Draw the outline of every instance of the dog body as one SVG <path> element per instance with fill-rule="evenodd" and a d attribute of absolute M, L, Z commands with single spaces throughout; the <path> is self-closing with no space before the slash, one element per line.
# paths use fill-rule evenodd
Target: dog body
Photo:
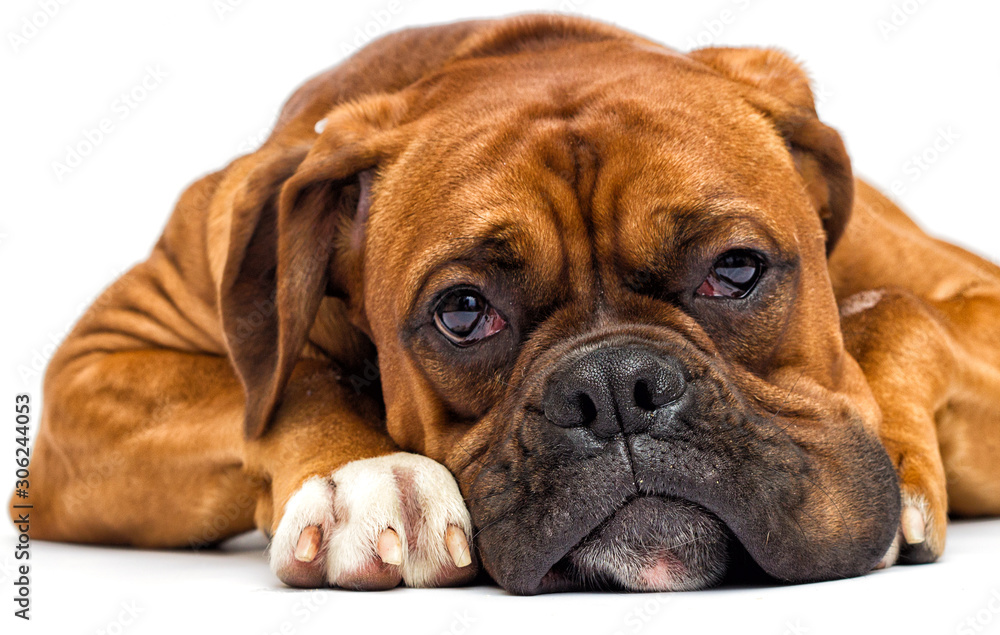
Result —
<path fill-rule="evenodd" d="M 32 459 L 35 538 L 157 547 L 208 544 L 256 527 L 272 536 L 271 567 L 289 585 L 373 588 L 456 584 L 470 580 L 480 564 L 504 587 L 519 594 L 592 585 L 649 590 L 699 588 L 722 578 L 729 552 L 739 544 L 767 573 L 790 581 L 859 575 L 878 565 L 930 561 L 942 554 L 948 510 L 965 515 L 1000 514 L 1000 268 L 927 236 L 875 189 L 854 179 L 839 136 L 816 119 L 807 79 L 793 61 L 771 50 L 706 49 L 685 55 L 611 27 L 580 19 L 534 16 L 403 31 L 381 39 L 294 93 L 265 145 L 186 190 L 151 256 L 107 289 L 60 347 L 46 374 L 43 420 Z"/>

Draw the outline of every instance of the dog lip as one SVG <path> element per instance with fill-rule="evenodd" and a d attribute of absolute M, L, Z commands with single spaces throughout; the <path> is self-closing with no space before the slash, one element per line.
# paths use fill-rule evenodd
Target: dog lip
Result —
<path fill-rule="evenodd" d="M 503 584 L 509 591 L 521 595 L 537 595 L 537 594 L 570 590 L 577 587 L 568 566 L 563 564 L 571 553 L 585 541 L 590 535 L 611 518 L 621 507 L 614 510 L 588 530 L 587 533 L 565 550 L 557 550 L 552 554 L 535 569 L 536 573 L 530 578 L 526 577 L 511 584 Z M 544 572 L 539 575 L 539 570 Z"/>
<path fill-rule="evenodd" d="M 536 584 L 534 589 L 528 590 L 518 589 L 517 593 L 525 595 L 532 595 L 565 591 L 577 589 L 580 585 L 573 575 L 572 565 L 568 561 L 573 552 L 596 533 L 607 523 L 612 520 L 619 511 L 634 501 L 646 495 L 634 494 L 625 499 L 615 508 L 597 522 L 578 540 L 554 559 Z"/>
<path fill-rule="evenodd" d="M 605 573 L 596 575 L 593 571 L 581 572 L 580 565 L 572 562 L 573 555 L 582 548 L 585 543 L 595 540 L 608 544 L 607 536 L 600 536 L 601 531 L 625 510 L 638 501 L 665 497 L 645 494 L 636 494 L 629 497 L 598 523 L 584 536 L 564 552 L 542 576 L 533 590 L 519 592 L 526 595 L 572 591 L 586 588 L 591 589 L 628 590 L 628 588 L 610 577 Z M 662 552 L 657 554 L 651 566 L 644 569 L 643 573 L 651 587 L 664 584 L 663 578 L 669 575 L 676 577 L 678 570 L 684 571 L 687 567 L 675 550 L 681 544 L 663 548 Z M 715 517 L 721 524 L 721 519 L 702 507 L 698 506 L 703 512 Z M 720 572 L 707 572 L 713 575 Z"/>
<path fill-rule="evenodd" d="M 568 546 L 556 546 L 552 550 L 547 549 L 542 553 L 535 552 L 532 561 L 515 563 L 506 559 L 497 561 L 505 563 L 501 570 L 494 570 L 489 552 L 483 552 L 480 545 L 481 559 L 488 573 L 507 591 L 514 594 L 527 596 L 570 589 L 579 587 L 572 578 L 568 567 L 561 565 L 574 550 L 621 509 L 638 496 L 633 492 L 612 503 L 603 514 L 596 514 L 592 523 L 582 524 L 582 517 L 577 517 L 574 531 Z"/>

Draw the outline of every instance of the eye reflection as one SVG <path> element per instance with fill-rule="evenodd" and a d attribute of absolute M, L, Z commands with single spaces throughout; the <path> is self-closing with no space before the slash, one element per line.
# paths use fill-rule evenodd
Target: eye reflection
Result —
<path fill-rule="evenodd" d="M 468 289 L 459 289 L 450 292 L 441 299 L 434 311 L 434 322 L 439 331 L 454 344 L 461 346 L 468 346 L 500 332 L 507 324 L 496 310 L 491 306 L 479 292 Z"/>
<path fill-rule="evenodd" d="M 757 253 L 747 250 L 732 250 L 719 257 L 714 264 L 708 276 L 697 289 L 696 294 L 708 297 L 742 298 L 748 295 L 754 288 L 758 282 L 764 269 L 763 260 Z"/>

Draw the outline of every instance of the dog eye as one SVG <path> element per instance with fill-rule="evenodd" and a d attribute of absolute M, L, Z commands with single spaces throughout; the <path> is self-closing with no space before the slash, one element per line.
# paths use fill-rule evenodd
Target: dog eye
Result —
<path fill-rule="evenodd" d="M 434 322 L 439 331 L 453 343 L 460 346 L 468 346 L 495 334 L 505 327 L 506 323 L 496 310 L 476 291 L 465 289 L 448 292 L 439 302 L 434 312 Z"/>
<path fill-rule="evenodd" d="M 756 285 L 759 280 L 764 269 L 763 259 L 755 252 L 744 250 L 734 250 L 725 253 L 716 260 L 709 275 L 696 291 L 698 295 L 711 297 L 742 298 L 748 295 Z"/>

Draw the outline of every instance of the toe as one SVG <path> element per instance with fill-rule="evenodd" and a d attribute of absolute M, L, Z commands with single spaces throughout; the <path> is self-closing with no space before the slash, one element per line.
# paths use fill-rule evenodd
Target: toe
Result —
<path fill-rule="evenodd" d="M 269 557 L 271 568 L 280 580 L 289 586 L 300 587 L 323 587 L 327 585 L 326 570 L 326 550 L 324 527 L 328 528 L 334 525 L 332 509 L 333 495 L 330 482 L 326 479 L 314 478 L 306 481 L 287 503 L 284 515 L 273 536 L 269 549 Z"/>
<path fill-rule="evenodd" d="M 454 525 L 449 525 L 445 537 L 445 542 L 454 564 L 458 568 L 463 568 L 471 565 L 472 561 L 468 541 L 466 538 L 464 530 Z"/>
<path fill-rule="evenodd" d="M 307 526 L 301 533 L 298 540 L 294 554 L 295 561 L 305 563 L 311 563 L 315 558 L 319 550 L 321 542 L 321 531 L 319 527 L 315 526 Z"/>
<path fill-rule="evenodd" d="M 910 505 L 904 508 L 901 517 L 901 526 L 904 537 L 907 543 L 911 545 L 922 543 L 925 539 L 925 523 L 922 512 L 918 507 Z"/>
<path fill-rule="evenodd" d="M 382 562 L 389 565 L 401 565 L 403 560 L 402 549 L 402 543 L 397 533 L 392 528 L 386 528 L 380 535 L 377 541 L 377 552 Z"/>
<path fill-rule="evenodd" d="M 316 526 L 308 526 L 301 531 L 292 559 L 284 559 L 276 567 L 275 572 L 281 581 L 290 586 L 302 588 L 314 588 L 326 586 L 326 568 L 321 556 L 322 536 L 320 528 Z"/>
<path fill-rule="evenodd" d="M 366 564 L 351 571 L 341 573 L 337 580 L 337 586 L 347 589 L 372 591 L 373 590 L 386 590 L 398 586 L 402 580 L 401 570 L 399 566 L 386 563 L 376 558 Z"/>
<path fill-rule="evenodd" d="M 443 537 L 446 556 L 437 561 L 435 575 L 427 578 L 426 586 L 446 587 L 451 586 L 459 586 L 471 582 L 476 576 L 478 569 L 473 553 L 469 546 L 470 543 L 464 529 L 455 525 L 449 525 Z"/>
<path fill-rule="evenodd" d="M 900 526 L 901 542 L 897 562 L 901 564 L 919 564 L 932 562 L 938 559 L 944 549 L 944 531 L 946 520 L 945 513 L 935 514 L 936 507 L 924 495 L 903 491 L 903 508 L 901 513 Z"/>

